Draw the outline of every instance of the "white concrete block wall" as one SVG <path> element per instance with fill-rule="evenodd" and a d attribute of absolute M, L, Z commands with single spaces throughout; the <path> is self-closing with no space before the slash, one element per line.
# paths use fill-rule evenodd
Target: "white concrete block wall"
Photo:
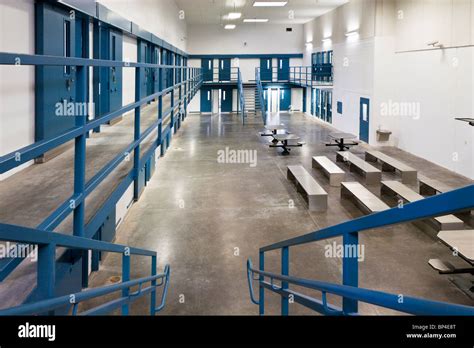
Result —
<path fill-rule="evenodd" d="M 7 154 L 27 145 L 34 143 L 35 112 L 34 67 L 24 66 L 17 67 L 11 66 L 0 66 L 0 156 Z M 0 51 L 7 52 L 16 52 L 28 54 L 34 54 L 34 2 L 30 0 L 3 0 L 0 4 Z M 28 163 L 0 176 L 0 181 L 31 164 L 32 163 Z"/>

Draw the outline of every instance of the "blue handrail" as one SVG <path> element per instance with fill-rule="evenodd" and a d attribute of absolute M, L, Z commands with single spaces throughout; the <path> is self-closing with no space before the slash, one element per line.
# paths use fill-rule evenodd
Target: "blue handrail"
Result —
<path fill-rule="evenodd" d="M 383 292 L 358 288 L 358 262 L 357 257 L 343 256 L 342 285 L 298 278 L 289 275 L 289 253 L 290 247 L 342 236 L 344 251 L 348 247 L 357 249 L 359 233 L 367 230 L 439 216 L 442 216 L 474 208 L 474 184 L 469 186 L 431 197 L 405 205 L 401 208 L 398 207 L 359 218 L 260 248 L 259 253 L 259 269 L 254 269 L 249 258 L 247 265 L 247 275 L 251 301 L 259 306 L 259 312 L 262 316 L 265 311 L 264 298 L 266 289 L 279 294 L 282 298 L 281 305 L 281 315 L 288 315 L 289 296 L 293 297 L 294 301 L 323 314 L 352 315 L 358 314 L 358 301 L 365 302 L 407 313 L 429 315 L 474 315 L 474 307 L 458 305 L 403 296 L 403 301 L 399 302 L 399 296 Z M 281 249 L 281 274 L 265 272 L 265 252 Z M 289 283 L 321 291 L 323 296 L 323 302 L 313 298 L 293 291 L 288 288 Z M 331 293 L 343 297 L 343 305 L 342 309 L 327 304 L 325 293 Z M 259 277 L 259 299 L 257 300 L 251 284 L 255 274 Z M 280 288 L 274 286 L 273 282 L 276 278 L 283 284 Z M 264 278 L 270 278 L 270 283 L 266 282 Z"/>
<path fill-rule="evenodd" d="M 264 100 L 265 100 L 264 95 L 264 91 L 261 79 L 260 72 L 260 68 L 256 68 L 256 76 L 257 92 L 259 100 L 262 115 L 262 119 L 265 126 L 266 124 L 267 119 L 266 114 L 266 106 Z"/>
<path fill-rule="evenodd" d="M 241 72 L 239 67 L 238 70 L 238 91 L 240 103 L 242 119 L 242 124 L 245 124 L 245 108 L 246 110 L 244 91 L 243 86 L 243 82 Z"/>
<path fill-rule="evenodd" d="M 124 190 L 124 184 L 134 183 L 134 200 L 138 199 L 140 170 L 151 157 L 157 147 L 168 145 L 172 130 L 180 125 L 181 118 L 178 114 L 180 107 L 185 109 L 202 84 L 202 69 L 181 66 L 94 59 L 0 52 L 0 65 L 21 66 L 71 66 L 77 69 L 77 80 L 78 102 L 85 101 L 87 93 L 87 72 L 89 67 L 117 67 L 135 69 L 135 102 L 131 103 L 91 121 L 87 121 L 87 115 L 79 115 L 76 119 L 76 125 L 70 129 L 57 136 L 37 142 L 0 157 L 0 175 L 75 139 L 74 174 L 74 191 L 71 196 L 37 226 L 37 230 L 53 230 L 72 213 L 74 214 L 74 235 L 91 238 L 103 222 L 109 212 L 101 209 L 87 226 L 85 219 L 85 199 L 122 163 L 128 159 L 128 154 L 133 152 L 133 168 L 111 196 L 113 200 L 107 200 L 107 209 L 117 202 Z M 122 154 L 118 155 L 103 167 L 93 178 L 86 182 L 85 172 L 86 162 L 86 134 L 134 109 L 134 141 L 124 148 Z M 142 98 L 140 92 L 141 78 L 140 69 L 154 69 L 158 74 L 159 87 L 157 92 Z M 141 107 L 158 98 L 158 107 L 157 120 L 144 131 L 140 131 Z M 141 144 L 154 130 L 158 130 L 157 139 L 144 156 L 139 156 Z M 20 257 L 9 261 L 0 271 L 0 281 L 5 279 L 21 262 Z M 173 74 L 172 86 L 164 86 L 162 76 L 166 75 L 169 70 L 182 72 L 178 75 L 186 77 L 181 81 L 174 81 L 177 74 Z M 163 111 L 163 97 L 170 94 L 171 106 Z M 179 90 L 179 101 L 175 103 L 174 90 Z M 163 127 L 169 119 L 169 125 Z M 91 233 L 90 228 L 96 228 Z"/>
<path fill-rule="evenodd" d="M 168 287 L 170 267 L 166 265 L 164 273 L 156 274 L 157 252 L 97 240 L 41 230 L 0 223 L 0 240 L 38 246 L 37 287 L 43 299 L 34 303 L 25 304 L 8 309 L 0 310 L 0 315 L 18 315 L 50 312 L 70 304 L 74 304 L 73 313 L 77 313 L 77 303 L 121 290 L 123 296 L 119 299 L 88 311 L 87 314 L 106 313 L 121 306 L 123 315 L 127 315 L 129 310 L 128 303 L 150 292 L 151 297 L 150 304 L 150 314 L 153 315 L 164 307 Z M 109 252 L 122 254 L 122 283 L 69 295 L 55 298 L 54 293 L 56 279 L 55 275 L 56 251 L 57 246 L 75 250 Z M 130 255 L 151 256 L 151 276 L 131 281 L 130 276 Z M 164 284 L 165 285 L 160 305 L 156 308 L 156 288 Z M 129 288 L 139 284 L 140 290 L 136 293 L 130 293 Z M 142 283 L 151 282 L 151 286 L 145 289 L 141 289 Z M 162 284 L 155 283 L 158 279 L 163 279 Z M 70 302 L 73 297 L 74 301 Z"/>

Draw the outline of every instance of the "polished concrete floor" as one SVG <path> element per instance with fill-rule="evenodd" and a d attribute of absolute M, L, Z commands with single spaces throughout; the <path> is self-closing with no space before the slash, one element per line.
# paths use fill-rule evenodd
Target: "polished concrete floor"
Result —
<path fill-rule="evenodd" d="M 160 271 L 166 263 L 171 265 L 171 280 L 167 302 L 163 314 L 172 315 L 253 315 L 258 313 L 258 307 L 250 303 L 246 275 L 246 262 L 249 257 L 257 264 L 259 247 L 364 215 L 351 201 L 341 200 L 339 188 L 330 187 L 326 178 L 319 172 L 311 168 L 311 156 L 326 155 L 335 161 L 335 149 L 323 146 L 333 128 L 300 113 L 279 115 L 281 121 L 294 133 L 300 135 L 307 144 L 302 148 L 293 150 L 291 156 L 282 156 L 280 150 L 268 148 L 268 139 L 257 135 L 262 125 L 260 118 L 251 118 L 243 126 L 238 115 L 190 115 L 174 139 L 168 153 L 158 161 L 157 170 L 139 201 L 133 205 L 126 219 L 117 233 L 117 243 L 157 250 Z M 435 232 L 408 224 L 365 232 L 361 235 L 360 242 L 365 248 L 365 260 L 359 264 L 360 286 L 392 293 L 470 305 L 474 303 L 445 276 L 440 275 L 428 266 L 429 258 L 443 258 L 459 265 L 464 263 L 452 256 L 450 250 L 435 238 Z M 335 239 L 292 248 L 290 252 L 290 275 L 332 282 L 341 282 L 341 260 L 337 258 L 325 258 L 324 246 L 340 239 Z M 309 212 L 306 204 L 286 177 L 286 167 L 291 164 L 301 164 L 319 181 L 329 194 L 329 207 L 326 213 Z M 383 148 L 386 153 L 415 167 L 423 174 L 458 187 L 473 183 L 467 179 L 426 161 L 394 148 Z M 109 254 L 102 265 L 101 271 L 92 276 L 91 286 L 111 285 L 111 278 L 121 275 L 121 256 Z M 258 158 L 257 165 L 217 163 L 218 152 L 227 147 L 232 150 L 256 150 Z M 136 257 L 132 259 L 132 278 L 149 275 L 150 263 L 146 258 Z M 267 314 L 279 314 L 279 297 L 267 293 Z M 266 270 L 279 271 L 279 252 L 271 252 L 266 259 Z M 131 314 L 147 314 L 148 298 L 139 300 L 131 306 Z M 390 314 L 394 312 L 361 303 L 360 312 L 366 314 Z M 289 311 L 294 314 L 308 314 L 313 313 L 297 304 L 292 304 Z M 346 181 L 357 181 L 361 178 L 351 173 Z M 297 288 L 301 292 L 314 295 L 320 298 L 321 294 Z M 362 155 L 366 147 L 353 149 L 354 153 Z M 330 301 L 340 305 L 340 298 L 329 296 Z M 371 190 L 380 196 L 380 186 L 372 186 Z M 395 178 L 394 174 L 384 172 L 384 179 Z M 82 308 L 87 308 L 100 302 L 90 302 Z M 387 203 L 396 204 L 383 196 Z"/>

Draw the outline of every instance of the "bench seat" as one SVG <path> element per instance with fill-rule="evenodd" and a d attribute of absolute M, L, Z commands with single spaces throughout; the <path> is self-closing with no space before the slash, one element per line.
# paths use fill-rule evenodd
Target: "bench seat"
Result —
<path fill-rule="evenodd" d="M 382 176 L 382 172 L 377 168 L 366 162 L 364 160 L 349 152 L 345 152 L 341 151 L 342 152 L 337 152 L 337 162 L 349 162 L 349 167 L 351 172 L 357 172 L 363 176 L 367 185 L 372 185 L 379 184 L 381 180 Z"/>
<path fill-rule="evenodd" d="M 461 257 L 467 261 L 472 264 L 474 263 L 474 230 L 454 230 L 452 231 L 442 231 L 437 235 L 440 240 L 451 248 L 457 251 Z"/>
<path fill-rule="evenodd" d="M 382 171 L 396 171 L 401 172 L 402 182 L 406 184 L 416 184 L 417 180 L 417 170 L 409 166 L 404 163 L 389 156 L 379 151 L 366 151 L 365 160 L 371 162 L 375 162 L 380 161 L 382 164 Z"/>
<path fill-rule="evenodd" d="M 341 182 L 341 198 L 354 198 L 359 206 L 365 211 L 370 213 L 383 211 L 391 208 L 382 201 L 379 198 L 358 182 Z"/>
<path fill-rule="evenodd" d="M 419 175 L 418 179 L 419 183 L 419 191 L 421 195 L 431 196 L 439 193 L 443 193 L 448 192 L 454 189 L 454 188 L 437 180 L 433 179 L 431 179 L 423 175 Z"/>
<path fill-rule="evenodd" d="M 327 210 L 328 194 L 308 172 L 301 166 L 288 166 L 287 173 L 287 179 L 295 183 L 299 192 L 301 192 L 303 196 L 308 204 L 309 210 L 313 211 L 322 212 Z"/>
<path fill-rule="evenodd" d="M 312 164 L 313 168 L 317 168 L 322 170 L 326 177 L 328 177 L 330 182 L 330 186 L 334 186 L 337 187 L 341 186 L 341 182 L 345 180 L 345 171 L 338 166 L 325 156 L 317 156 L 312 158 Z"/>
<path fill-rule="evenodd" d="M 387 194 L 396 195 L 400 197 L 404 200 L 408 202 L 414 202 L 425 198 L 410 188 L 406 186 L 402 183 L 397 181 L 382 181 L 381 192 Z M 460 219 L 453 215 L 447 215 L 445 216 L 440 216 L 433 219 L 436 224 L 436 228 L 440 230 L 456 230 L 464 228 L 464 222 Z"/>

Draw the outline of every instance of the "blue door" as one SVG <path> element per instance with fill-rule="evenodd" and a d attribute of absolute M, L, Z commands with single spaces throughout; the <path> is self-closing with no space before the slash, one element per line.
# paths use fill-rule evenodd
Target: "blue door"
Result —
<path fill-rule="evenodd" d="M 167 88 L 168 86 L 168 74 L 167 70 L 169 69 L 162 69 L 162 85 L 163 89 Z M 166 49 L 162 48 L 161 51 L 161 64 L 164 65 L 168 65 L 168 52 Z"/>
<path fill-rule="evenodd" d="M 321 117 L 321 91 L 320 89 L 316 89 L 315 96 L 316 100 L 315 101 L 315 105 L 316 109 L 315 112 L 315 116 L 319 118 Z"/>
<path fill-rule="evenodd" d="M 201 87 L 200 96 L 201 105 L 200 109 L 202 113 L 208 113 L 212 112 L 212 91 L 210 87 L 203 86 L 205 87 Z"/>
<path fill-rule="evenodd" d="M 272 58 L 261 58 L 260 61 L 260 77 L 261 81 L 272 81 Z"/>
<path fill-rule="evenodd" d="M 108 80 L 109 94 L 109 112 L 120 109 L 122 106 L 122 67 L 112 67 L 108 68 L 109 72 Z M 110 31 L 109 35 L 109 59 L 116 61 L 122 61 L 123 44 L 122 35 L 121 33 Z"/>
<path fill-rule="evenodd" d="M 327 107 L 326 120 L 328 123 L 332 123 L 332 91 L 327 91 Z"/>
<path fill-rule="evenodd" d="M 291 103 L 291 89 L 289 88 L 281 88 L 280 91 L 280 109 L 281 111 L 285 111 L 289 110 Z"/>
<path fill-rule="evenodd" d="M 50 138 L 60 134 L 66 130 L 75 126 L 75 115 L 68 115 L 65 111 L 70 103 L 76 103 L 76 71 L 74 67 L 52 66 L 37 66 L 35 72 L 35 141 Z M 76 57 L 75 41 L 83 38 L 76 36 L 76 27 L 70 17 L 69 12 L 39 1 L 36 5 L 36 40 L 35 45 L 37 54 L 64 57 Z"/>
<path fill-rule="evenodd" d="M 141 68 L 140 71 L 140 97 L 143 98 L 150 94 L 151 94 L 153 85 L 150 74 L 149 68 Z M 138 62 L 147 63 L 151 62 L 150 57 L 150 48 L 148 42 L 143 40 L 139 40 L 138 47 Z"/>
<path fill-rule="evenodd" d="M 310 111 L 311 115 L 315 116 L 315 110 L 316 94 L 316 89 L 312 88 L 314 89 L 311 89 L 311 107 Z"/>
<path fill-rule="evenodd" d="M 369 142 L 369 132 L 370 110 L 370 100 L 366 98 L 360 98 L 360 132 L 359 136 L 360 140 L 361 140 L 367 143 Z"/>
<path fill-rule="evenodd" d="M 152 75 L 153 79 L 154 88 L 153 93 L 156 93 L 160 91 L 159 80 L 159 69 L 153 69 Z M 154 64 L 160 64 L 160 51 L 159 47 L 155 46 L 153 47 L 152 62 Z"/>
<path fill-rule="evenodd" d="M 169 86 L 170 86 L 174 85 L 175 81 L 174 80 L 174 69 L 172 68 L 170 69 L 168 69 L 168 76 Z M 173 53 L 171 52 L 168 57 L 169 58 L 169 62 L 168 65 L 172 66 L 176 65 L 175 57 L 175 53 Z"/>
<path fill-rule="evenodd" d="M 288 81 L 289 79 L 289 65 L 290 63 L 289 58 L 279 58 L 278 61 L 278 80 L 281 81 Z"/>
<path fill-rule="evenodd" d="M 203 70 L 203 80 L 206 81 L 213 81 L 213 59 L 208 59 L 206 58 L 201 60 L 201 66 Z"/>
<path fill-rule="evenodd" d="M 232 112 L 232 97 L 233 91 L 232 87 L 223 87 L 221 90 L 221 112 Z"/>
<path fill-rule="evenodd" d="M 230 81 L 231 79 L 231 59 L 229 58 L 219 59 L 219 81 Z"/>

